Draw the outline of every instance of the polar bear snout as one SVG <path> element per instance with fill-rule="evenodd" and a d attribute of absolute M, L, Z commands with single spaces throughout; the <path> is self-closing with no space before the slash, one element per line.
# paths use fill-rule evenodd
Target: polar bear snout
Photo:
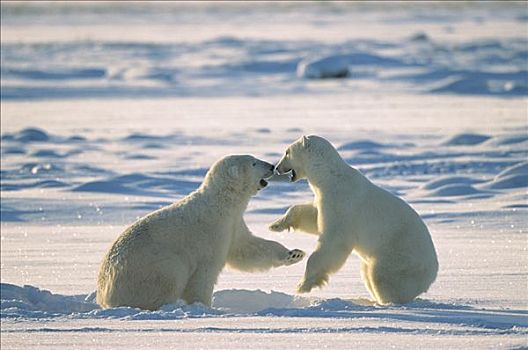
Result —
<path fill-rule="evenodd" d="M 293 170 L 294 169 L 290 168 L 279 167 L 278 166 L 275 168 L 278 175 L 282 175 L 287 173 Z"/>
<path fill-rule="evenodd" d="M 283 156 L 279 161 L 274 168 L 275 168 L 275 172 L 279 175 L 282 175 L 291 171 L 292 169 L 290 165 L 288 159 L 287 161 L 286 156 Z"/>
<path fill-rule="evenodd" d="M 263 168 L 264 168 L 265 172 L 263 176 L 263 179 L 265 179 L 269 178 L 273 176 L 275 170 L 275 166 L 272 164 L 262 161 L 261 160 L 262 164 Z"/>
<path fill-rule="evenodd" d="M 295 170 L 290 164 L 290 162 L 285 158 L 287 157 L 283 157 L 277 164 L 275 168 L 275 172 L 279 175 L 288 174 L 289 172 L 289 177 L 291 182 L 294 182 L 299 179 Z"/>
<path fill-rule="evenodd" d="M 273 176 L 275 168 L 276 167 L 272 164 L 268 163 L 264 161 L 259 160 L 258 162 L 260 171 L 264 172 L 259 175 L 260 179 L 259 180 L 259 190 L 267 186 L 269 182 L 265 180 L 268 179 Z"/>
<path fill-rule="evenodd" d="M 269 172 L 267 177 L 265 178 L 269 178 L 269 177 L 273 176 L 273 175 L 275 171 L 275 166 L 273 164 L 267 163 L 269 167 Z"/>

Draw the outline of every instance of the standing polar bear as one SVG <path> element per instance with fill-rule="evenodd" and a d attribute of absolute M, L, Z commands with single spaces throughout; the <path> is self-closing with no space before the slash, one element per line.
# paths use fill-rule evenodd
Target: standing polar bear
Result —
<path fill-rule="evenodd" d="M 334 147 L 326 139 L 316 136 L 303 137 L 290 145 L 276 167 L 277 172 L 284 173 L 291 172 L 291 181 L 306 178 L 315 196 L 314 202 L 290 207 L 285 215 L 270 225 L 270 230 L 279 232 L 291 228 L 309 233 L 320 235 L 317 248 L 309 258 L 304 277 L 298 287 L 298 292 L 310 292 L 312 288 L 322 286 L 327 283 L 330 275 L 340 269 L 353 250 L 362 260 L 361 271 L 363 280 L 372 297 L 380 304 L 409 302 L 428 289 L 435 279 L 438 271 L 438 262 L 434 246 L 427 227 L 416 212 L 404 201 L 373 184 L 357 170 L 349 166 L 340 156 Z"/>
<path fill-rule="evenodd" d="M 97 303 L 105 308 L 121 306 L 128 306 L 154 310 L 163 305 L 182 299 L 188 303 L 199 302 L 210 306 L 214 286 L 221 271 L 226 263 L 234 268 L 244 271 L 261 271 L 298 262 L 304 257 L 304 251 L 290 250 L 278 243 L 253 236 L 244 221 L 243 214 L 251 197 L 268 184 L 265 179 L 273 174 L 274 166 L 248 155 L 234 155 L 225 157 L 214 164 L 207 174 L 201 186 L 182 200 L 154 212 L 140 219 L 121 234 L 111 247 L 101 264 L 97 284 Z"/>

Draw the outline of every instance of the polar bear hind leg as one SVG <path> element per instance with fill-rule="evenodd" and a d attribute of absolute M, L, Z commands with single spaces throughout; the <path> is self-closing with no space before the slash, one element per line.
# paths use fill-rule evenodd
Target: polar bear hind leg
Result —
<path fill-rule="evenodd" d="M 404 304 L 411 301 L 420 294 L 426 291 L 429 286 L 426 270 L 418 267 L 407 267 L 378 259 L 378 260 L 366 266 L 366 272 L 367 278 L 365 279 L 367 287 L 371 292 L 379 304 L 388 304 L 392 303 L 399 304 Z"/>
<path fill-rule="evenodd" d="M 215 283 L 216 283 L 219 272 L 207 265 L 205 265 L 198 268 L 190 278 L 182 294 L 182 299 L 188 304 L 199 302 L 207 306 L 211 306 L 211 301 Z"/>
<path fill-rule="evenodd" d="M 111 286 L 105 289 L 106 295 L 99 302 L 105 307 L 113 307 L 126 306 L 137 307 L 148 310 L 156 310 L 163 305 L 173 303 L 180 299 L 188 279 L 187 275 L 183 271 L 183 269 L 171 270 L 164 270 L 156 269 L 147 275 L 137 276 L 139 275 L 119 273 L 111 280 Z"/>
<path fill-rule="evenodd" d="M 364 283 L 371 296 L 375 299 L 377 299 L 377 297 L 372 286 L 372 284 L 370 280 L 369 267 L 366 262 L 361 262 L 361 276 Z"/>

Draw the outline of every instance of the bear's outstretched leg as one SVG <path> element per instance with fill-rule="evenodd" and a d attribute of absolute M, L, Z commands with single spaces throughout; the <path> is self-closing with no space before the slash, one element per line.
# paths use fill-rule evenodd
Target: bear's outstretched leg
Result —
<path fill-rule="evenodd" d="M 304 278 L 298 286 L 298 293 L 305 293 L 310 292 L 313 287 L 320 287 L 328 283 L 329 275 L 339 270 L 346 261 L 352 250 L 351 246 L 338 237 L 334 237 L 330 240 L 320 240 L 318 248 L 311 255 L 308 260 Z"/>
<path fill-rule="evenodd" d="M 294 205 L 289 208 L 284 216 L 278 219 L 269 226 L 270 231 L 280 232 L 286 230 L 290 230 L 290 228 L 312 234 L 319 234 L 317 224 L 317 209 L 311 202 L 306 204 Z"/>
<path fill-rule="evenodd" d="M 243 271 L 265 271 L 271 268 L 286 265 L 290 265 L 300 261 L 306 255 L 303 251 L 296 249 L 291 251 L 279 243 L 274 241 L 264 239 L 248 234 L 242 237 L 234 238 L 238 240 L 235 245 L 230 251 L 227 258 L 227 263 L 234 268 Z"/>

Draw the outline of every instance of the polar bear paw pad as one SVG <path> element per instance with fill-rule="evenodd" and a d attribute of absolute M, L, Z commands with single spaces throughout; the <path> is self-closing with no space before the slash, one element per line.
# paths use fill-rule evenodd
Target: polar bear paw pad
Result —
<path fill-rule="evenodd" d="M 301 250 L 297 249 L 295 249 L 290 251 L 289 252 L 287 258 L 286 256 L 286 260 L 285 264 L 288 265 L 290 265 L 296 263 L 300 261 L 304 258 L 305 254 L 305 252 Z"/>

